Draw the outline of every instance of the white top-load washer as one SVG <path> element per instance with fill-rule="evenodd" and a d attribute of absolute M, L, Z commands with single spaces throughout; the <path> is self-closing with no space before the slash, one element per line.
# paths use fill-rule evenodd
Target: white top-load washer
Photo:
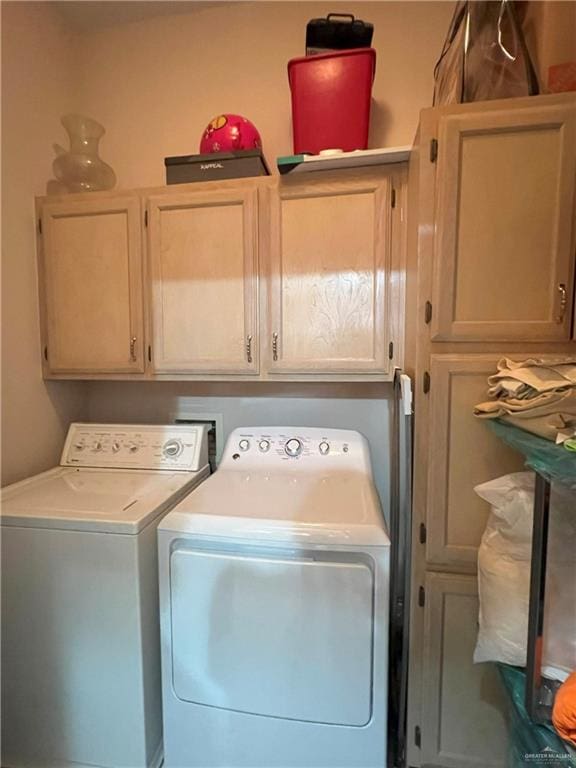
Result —
<path fill-rule="evenodd" d="M 11 768 L 82 766 L 118 768 L 145 768 L 161 764 L 162 742 L 156 527 L 162 516 L 209 475 L 205 425 L 162 426 L 74 424 L 70 427 L 59 467 L 2 489 L 2 764 Z"/>
<path fill-rule="evenodd" d="M 373 480 L 367 442 L 358 432 L 332 429 L 265 427 L 235 430 L 229 437 L 219 469 L 195 493 L 178 504 L 158 525 L 165 764 L 166 768 L 245 768 L 384 767 L 386 759 L 389 566 L 390 544 Z"/>

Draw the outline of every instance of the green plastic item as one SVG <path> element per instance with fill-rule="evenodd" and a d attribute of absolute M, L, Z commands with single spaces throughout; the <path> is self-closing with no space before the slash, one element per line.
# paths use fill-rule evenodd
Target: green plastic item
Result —
<path fill-rule="evenodd" d="M 524 669 L 500 663 L 496 663 L 500 676 L 508 695 L 508 728 L 510 739 L 510 746 L 507 763 L 508 768 L 526 768 L 531 765 L 535 768 L 576 768 L 576 757 L 570 753 L 565 743 L 558 735 L 551 725 L 533 723 L 528 716 L 524 704 L 526 675 Z"/>
<path fill-rule="evenodd" d="M 576 441 L 574 441 L 574 448 L 567 450 L 562 446 L 498 420 L 486 420 L 487 424 L 496 434 L 502 440 L 525 456 L 527 466 L 546 478 L 549 482 L 558 481 L 576 490 Z"/>
<path fill-rule="evenodd" d="M 408 162 L 411 150 L 411 145 L 367 150 L 357 150 L 349 152 L 342 152 L 338 150 L 327 150 L 326 154 L 312 155 L 301 154 L 289 156 L 277 157 L 277 165 L 280 175 L 291 173 L 297 173 L 317 171 L 337 170 L 367 166 L 373 166 Z"/>

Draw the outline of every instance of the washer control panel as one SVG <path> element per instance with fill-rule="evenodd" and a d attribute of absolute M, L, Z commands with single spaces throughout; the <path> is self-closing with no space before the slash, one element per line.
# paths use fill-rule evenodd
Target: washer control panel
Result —
<path fill-rule="evenodd" d="M 207 462 L 207 425 L 122 425 L 74 423 L 70 425 L 60 464 L 64 466 L 128 469 L 162 469 L 186 471 L 199 471 Z"/>
<path fill-rule="evenodd" d="M 315 428 L 265 427 L 251 428 L 241 428 L 234 430 L 228 438 L 220 467 L 236 468 L 267 469 L 285 467 L 319 469 L 337 468 L 342 469 L 365 468 L 370 465 L 368 445 L 366 440 L 360 433 L 350 430 L 343 430 Z"/>

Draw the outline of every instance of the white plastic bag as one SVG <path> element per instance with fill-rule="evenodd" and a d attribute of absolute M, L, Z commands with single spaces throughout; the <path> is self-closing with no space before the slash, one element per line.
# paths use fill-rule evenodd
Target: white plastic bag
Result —
<path fill-rule="evenodd" d="M 478 639 L 474 655 L 474 662 L 497 661 L 525 667 L 534 497 L 534 473 L 520 471 L 475 487 L 476 493 L 493 507 L 479 548 L 478 571 L 480 606 Z M 543 673 L 555 679 L 563 680 L 576 665 L 576 494 L 557 483 L 552 487 L 550 516 L 544 627 Z"/>

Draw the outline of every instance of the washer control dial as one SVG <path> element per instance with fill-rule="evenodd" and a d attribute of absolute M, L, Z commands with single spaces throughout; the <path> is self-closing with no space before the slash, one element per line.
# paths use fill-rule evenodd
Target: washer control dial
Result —
<path fill-rule="evenodd" d="M 139 446 L 135 443 L 131 442 L 133 443 L 129 443 L 128 448 L 130 453 L 134 454 L 134 453 L 138 452 L 139 448 Z"/>
<path fill-rule="evenodd" d="M 326 441 L 321 441 L 319 445 L 319 451 L 322 455 L 326 455 L 328 454 L 330 450 L 330 446 L 328 442 Z"/>
<path fill-rule="evenodd" d="M 173 458 L 177 457 L 181 454 L 183 450 L 183 446 L 180 440 L 176 439 L 170 439 L 164 443 L 162 450 L 165 457 L 169 458 Z"/>
<path fill-rule="evenodd" d="M 270 448 L 270 444 L 269 440 L 263 439 L 259 441 L 258 446 L 260 451 L 263 452 L 267 452 Z"/>
<path fill-rule="evenodd" d="M 296 438 L 290 438 L 285 444 L 285 451 L 287 455 L 295 457 L 301 454 L 302 448 L 302 444 L 300 440 Z"/>
<path fill-rule="evenodd" d="M 250 442 L 249 440 L 244 438 L 239 441 L 239 448 L 241 451 L 245 451 L 249 450 L 250 446 Z"/>

